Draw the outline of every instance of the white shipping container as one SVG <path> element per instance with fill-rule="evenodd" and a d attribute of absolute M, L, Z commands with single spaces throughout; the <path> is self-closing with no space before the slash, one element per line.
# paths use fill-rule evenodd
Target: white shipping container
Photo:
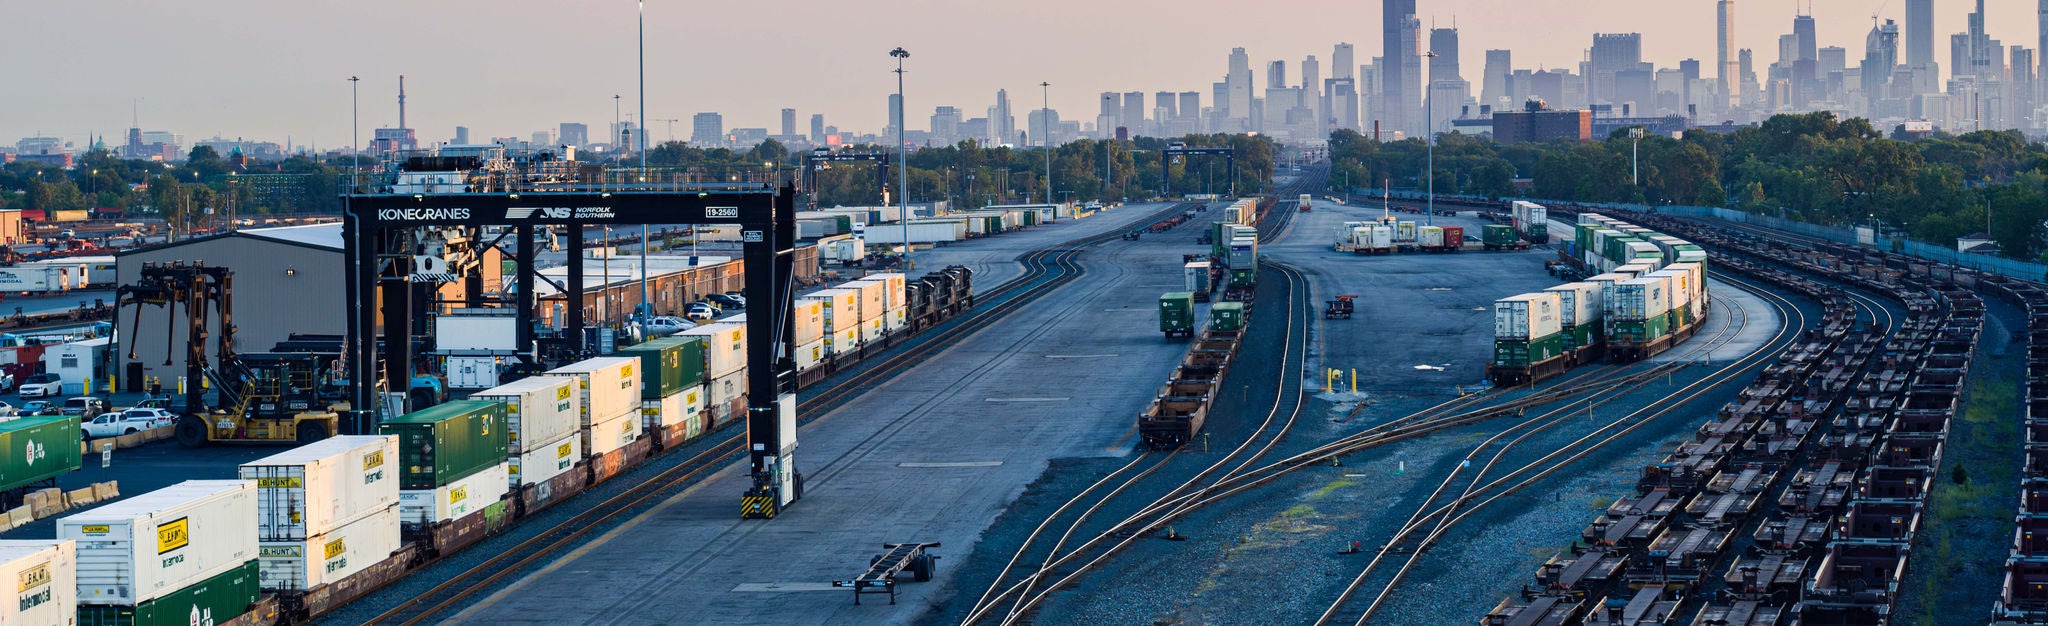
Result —
<path fill-rule="evenodd" d="M 798 296 L 798 300 L 816 300 L 823 304 L 824 327 L 829 334 L 858 326 L 861 316 L 859 309 L 860 295 L 859 290 L 834 288 L 821 290 Z"/>
<path fill-rule="evenodd" d="M 1674 310 L 1691 305 L 1691 288 L 1694 284 L 1689 272 L 1682 270 L 1661 270 L 1650 274 L 1650 276 L 1666 279 L 1670 290 L 1669 301 L 1669 309 Z"/>
<path fill-rule="evenodd" d="M 1515 295 L 1495 302 L 1495 340 L 1527 340 L 1546 337 L 1559 332 L 1561 328 L 1560 298 L 1558 294 L 1546 292 Z"/>
<path fill-rule="evenodd" d="M 262 589 L 304 591 L 347 578 L 389 558 L 401 547 L 400 511 L 396 502 L 371 512 L 368 516 L 309 539 L 259 543 L 259 580 Z"/>
<path fill-rule="evenodd" d="M 516 341 L 516 319 L 511 309 L 503 308 L 456 308 L 445 314 L 435 316 L 433 334 L 437 351 L 454 352 L 473 350 L 501 352 L 517 352 L 519 348 Z"/>
<path fill-rule="evenodd" d="M 887 334 L 882 315 L 875 318 L 863 321 L 860 327 L 860 338 L 863 343 L 870 343 L 879 341 Z"/>
<path fill-rule="evenodd" d="M 470 399 L 500 402 L 507 407 L 509 448 L 512 453 L 524 450 L 525 441 L 551 441 L 576 432 L 583 422 L 579 388 L 579 376 L 533 376 L 470 395 Z"/>
<path fill-rule="evenodd" d="M 0 624 L 41 625 L 68 625 L 76 623 L 77 603 L 77 550 L 75 540 L 0 540 L 0 580 L 17 580 L 17 601 L 12 603 L 0 602 Z"/>
<path fill-rule="evenodd" d="M 894 224 L 874 227 L 868 234 L 876 245 L 893 245 L 900 247 L 907 229 L 909 239 L 913 244 L 922 243 L 943 243 L 961 241 L 967 239 L 970 233 L 970 223 L 978 220 L 956 219 L 929 219 L 908 222 L 907 224 Z"/>
<path fill-rule="evenodd" d="M 1649 276 L 1617 282 L 1610 291 L 1605 314 L 1608 319 L 1614 321 L 1641 321 L 1667 312 L 1670 308 L 1669 282 L 1668 278 Z"/>
<path fill-rule="evenodd" d="M 891 310 L 907 307 L 906 278 L 904 274 L 896 272 L 870 273 L 859 281 L 883 281 L 884 308 Z"/>
<path fill-rule="evenodd" d="M 713 378 L 744 368 L 746 364 L 746 325 L 742 323 L 721 322 L 700 326 L 680 332 L 680 336 L 704 336 L 705 371 L 708 378 Z M 634 398 L 638 398 L 640 393 L 636 390 Z"/>
<path fill-rule="evenodd" d="M 747 396 L 747 385 L 746 372 L 742 370 L 710 381 L 707 385 L 706 397 L 709 411 L 721 422 L 730 416 L 725 413 L 733 401 Z"/>
<path fill-rule="evenodd" d="M 478 512 L 498 501 L 509 491 L 509 467 L 507 463 L 499 463 L 432 490 L 402 490 L 400 498 L 400 511 L 403 524 L 430 525 L 459 518 Z"/>
<path fill-rule="evenodd" d="M 191 480 L 59 519 L 57 537 L 78 542 L 78 603 L 90 605 L 138 605 L 240 566 L 257 556 L 255 482 L 242 480 Z"/>
<path fill-rule="evenodd" d="M 1558 294 L 1560 298 L 1561 323 L 1566 326 L 1576 326 L 1590 324 L 1599 321 L 1601 311 L 1600 286 L 1594 283 L 1576 282 L 1549 288 L 1544 291 Z"/>
<path fill-rule="evenodd" d="M 821 342 L 827 354 L 848 354 L 857 352 L 860 346 L 861 327 L 856 325 L 842 330 L 834 331 L 825 337 Z"/>
<path fill-rule="evenodd" d="M 1418 245 L 1425 247 L 1442 247 L 1444 244 L 1444 232 L 1442 227 L 1430 226 L 1423 226 L 1419 228 Z"/>
<path fill-rule="evenodd" d="M 1393 234 L 1393 241 L 1397 243 L 1414 243 L 1417 239 L 1417 224 L 1412 221 L 1398 221 Z"/>
<path fill-rule="evenodd" d="M 1393 228 L 1386 226 L 1372 226 L 1371 238 L 1369 242 L 1361 242 L 1361 245 L 1375 250 L 1385 250 L 1392 246 L 1394 232 Z"/>
<path fill-rule="evenodd" d="M 397 435 L 358 435 L 333 437 L 239 466 L 239 478 L 256 481 L 256 530 L 259 541 L 296 541 L 325 532 L 398 503 Z"/>
<path fill-rule="evenodd" d="M 649 431 L 683 422 L 687 419 L 699 415 L 704 407 L 706 386 L 700 383 L 659 399 L 643 400 L 641 411 L 644 429 Z"/>
<path fill-rule="evenodd" d="M 824 316 L 824 305 L 823 301 L 798 299 L 793 302 L 790 320 L 793 333 L 793 343 L 800 345 L 822 341 L 825 327 Z"/>
<path fill-rule="evenodd" d="M 582 439 L 586 457 L 596 457 L 620 449 L 631 443 L 643 434 L 643 418 L 639 410 L 595 423 L 584 429 Z"/>
<path fill-rule="evenodd" d="M 32 266 L 24 267 L 0 268 L 0 292 L 45 292 L 66 291 L 72 287 L 68 271 L 61 267 Z"/>
<path fill-rule="evenodd" d="M 885 331 L 890 332 L 894 332 L 899 329 L 906 327 L 908 323 L 907 307 L 889 310 L 885 315 L 883 319 Z"/>
<path fill-rule="evenodd" d="M 859 290 L 860 294 L 859 309 L 861 322 L 878 319 L 889 309 L 886 296 L 887 286 L 886 281 L 856 280 L 838 285 L 839 288 Z"/>
<path fill-rule="evenodd" d="M 538 444 L 528 451 L 512 455 L 507 462 L 508 487 L 515 489 L 522 485 L 541 483 L 571 470 L 582 457 L 582 436 L 572 433 L 555 441 Z"/>
<path fill-rule="evenodd" d="M 596 357 L 545 372 L 546 375 L 569 377 L 577 381 L 581 425 L 637 410 L 641 394 L 640 359 L 631 357 Z"/>
<path fill-rule="evenodd" d="M 1207 261 L 1187 262 L 1184 266 L 1184 290 L 1194 293 L 1204 293 L 1209 291 L 1211 278 L 1211 263 Z"/>
<path fill-rule="evenodd" d="M 808 369 L 820 363 L 827 354 L 826 343 L 821 339 L 804 345 L 799 345 L 793 349 L 793 353 L 796 369 L 800 371 Z"/>

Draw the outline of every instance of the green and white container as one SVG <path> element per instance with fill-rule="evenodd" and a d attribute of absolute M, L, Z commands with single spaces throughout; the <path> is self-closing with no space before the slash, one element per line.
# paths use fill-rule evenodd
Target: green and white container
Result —
<path fill-rule="evenodd" d="M 15 488 L 58 477 L 79 469 L 81 458 L 79 442 L 82 431 L 79 416 L 31 416 L 0 422 L 0 488 Z"/>
<path fill-rule="evenodd" d="M 509 467 L 507 461 L 502 461 L 474 472 L 453 482 L 430 489 L 401 491 L 400 512 L 403 525 L 423 527 L 473 514 L 498 501 L 509 491 Z"/>
<path fill-rule="evenodd" d="M 158 598 L 130 606 L 80 606 L 78 612 L 78 626 L 183 626 L 225 624 L 248 612 L 261 596 L 258 560 L 251 559 L 234 568 L 163 595 Z"/>
<path fill-rule="evenodd" d="M 1244 304 L 1240 302 L 1225 302 L 1212 305 L 1210 313 L 1210 330 L 1233 331 L 1244 330 L 1246 323 L 1246 316 Z"/>
<path fill-rule="evenodd" d="M 1513 296 L 1496 301 L 1494 308 L 1494 337 L 1497 341 L 1506 340 L 1529 341 L 1558 334 L 1562 324 L 1560 295 L 1549 292 L 1539 292 Z"/>
<path fill-rule="evenodd" d="M 470 400 L 446 403 L 408 414 L 382 424 L 382 432 L 398 435 L 402 490 L 430 490 L 448 485 L 486 468 L 502 465 L 508 456 L 508 433 L 505 405 L 498 402 Z"/>
<path fill-rule="evenodd" d="M 515 489 L 524 485 L 539 484 L 569 471 L 582 459 L 582 435 L 572 434 L 555 441 L 533 446 L 527 451 L 517 454 L 508 460 L 508 487 Z"/>
<path fill-rule="evenodd" d="M 650 431 L 688 421 L 694 425 L 698 422 L 690 419 L 701 414 L 706 402 L 706 387 L 701 383 L 660 399 L 643 400 L 641 411 L 644 429 Z M 695 433 L 690 434 L 693 438 Z"/>
<path fill-rule="evenodd" d="M 641 368 L 641 400 L 659 399 L 691 386 L 703 384 L 704 378 L 703 337 L 685 336 L 660 338 L 617 351 L 616 356 L 639 358 Z"/>

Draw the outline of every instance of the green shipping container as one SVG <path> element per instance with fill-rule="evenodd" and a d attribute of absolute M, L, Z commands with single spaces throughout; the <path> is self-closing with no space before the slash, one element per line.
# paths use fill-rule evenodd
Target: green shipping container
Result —
<path fill-rule="evenodd" d="M 1159 328 L 1161 332 L 1171 334 L 1192 332 L 1194 321 L 1194 298 L 1192 292 L 1170 292 L 1162 295 L 1159 301 Z"/>
<path fill-rule="evenodd" d="M 189 626 L 201 624 L 225 624 L 244 614 L 260 599 L 259 561 L 253 560 L 221 574 L 135 606 L 94 606 L 82 605 L 78 607 L 79 626 Z"/>
<path fill-rule="evenodd" d="M 1233 286 L 1242 287 L 1250 287 L 1256 285 L 1256 266 L 1246 268 L 1232 268 L 1230 272 L 1230 281 Z"/>
<path fill-rule="evenodd" d="M 22 418 L 0 423 L 0 489 L 10 489 L 36 483 L 78 470 L 81 462 L 79 441 L 82 434 L 81 418 L 76 416 L 40 416 Z"/>
<path fill-rule="evenodd" d="M 1545 244 L 1549 243 L 1549 238 L 1547 224 L 1541 223 L 1530 223 L 1524 225 L 1526 238 L 1535 244 Z"/>
<path fill-rule="evenodd" d="M 1246 317 L 1244 304 L 1240 302 L 1224 302 L 1211 306 L 1211 315 L 1210 326 L 1212 330 L 1225 331 L 1243 330 L 1246 324 Z"/>
<path fill-rule="evenodd" d="M 1610 321 L 1606 337 L 1610 343 L 1619 342 L 1640 344 L 1649 342 L 1668 334 L 1670 330 L 1668 315 L 1659 315 L 1640 321 Z"/>
<path fill-rule="evenodd" d="M 1576 349 L 1597 344 L 1600 340 L 1599 326 L 1595 324 L 1568 326 L 1563 327 L 1561 333 L 1566 338 L 1566 349 Z"/>
<path fill-rule="evenodd" d="M 642 365 L 643 399 L 657 400 L 704 382 L 704 367 L 702 337 L 663 337 L 619 350 L 614 356 L 639 358 Z"/>
<path fill-rule="evenodd" d="M 1496 246 L 1510 246 L 1514 244 L 1516 237 L 1512 227 L 1507 225 L 1484 225 L 1482 231 L 1482 241 L 1485 245 Z"/>
<path fill-rule="evenodd" d="M 1574 226 L 1575 232 L 1575 241 L 1578 250 L 1586 250 L 1590 245 L 1593 238 L 1593 232 L 1596 228 L 1595 226 L 1586 224 L 1579 224 Z"/>
<path fill-rule="evenodd" d="M 508 458 L 507 413 L 503 403 L 480 401 L 456 401 L 410 413 L 382 424 L 383 434 L 398 434 L 401 469 L 400 489 L 434 489 L 468 476 L 480 470 L 505 462 Z"/>
<path fill-rule="evenodd" d="M 1532 340 L 1497 340 L 1494 365 L 1501 367 L 1524 367 L 1560 356 L 1567 350 L 1565 333 L 1555 333 Z"/>

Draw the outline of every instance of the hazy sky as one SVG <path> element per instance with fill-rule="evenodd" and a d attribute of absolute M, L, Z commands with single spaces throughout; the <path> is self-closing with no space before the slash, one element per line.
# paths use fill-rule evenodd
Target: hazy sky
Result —
<path fill-rule="evenodd" d="M 407 75 L 408 120 L 425 142 L 447 140 L 457 125 L 469 126 L 475 139 L 528 135 L 566 121 L 590 123 L 595 135 L 612 119 L 614 93 L 635 113 L 635 3 L 621 0 L 372 0 L 301 2 L 242 0 L 4 0 L 0 146 L 39 132 L 82 143 L 89 131 L 118 137 L 130 124 L 130 104 L 139 97 L 143 128 L 181 132 L 191 141 L 219 134 L 333 147 L 349 141 L 349 75 L 361 76 L 361 131 L 396 123 L 396 75 Z M 1049 0 L 1018 2 L 915 0 L 684 2 L 657 0 L 647 3 L 647 106 L 654 137 L 686 137 L 692 113 L 724 112 L 727 127 L 779 127 L 778 109 L 796 107 L 800 133 L 814 111 L 847 130 L 879 130 L 894 83 L 891 47 L 908 48 L 910 127 L 922 128 L 935 105 L 961 106 L 965 117 L 980 117 L 998 88 L 1009 89 L 1019 120 L 1040 101 L 1038 82 L 1052 82 L 1052 104 L 1068 116 L 1092 119 L 1100 91 L 1201 91 L 1204 106 L 1233 46 L 1247 47 L 1261 87 L 1266 61 L 1288 59 L 1290 80 L 1298 80 L 1298 61 L 1314 53 L 1329 76 L 1332 45 L 1350 41 L 1364 64 L 1381 50 L 1379 1 Z M 1712 75 L 1714 0 L 1418 0 L 1421 21 L 1460 27 L 1464 73 L 1476 92 L 1485 49 L 1511 48 L 1516 67 L 1575 66 L 1595 32 L 1643 32 L 1646 59 L 1666 67 L 1692 56 Z M 1815 5 L 1820 45 L 1848 48 L 1851 67 L 1859 62 L 1872 11 L 1903 23 L 1904 0 L 1823 0 Z M 1759 72 L 1776 57 L 1776 38 L 1791 29 L 1794 1 L 1739 0 L 1739 43 L 1755 50 Z M 1991 0 L 1991 37 L 2033 48 L 2039 37 L 2031 0 Z M 1936 0 L 1936 59 L 1947 65 L 1949 33 L 1962 31 L 1975 0 Z"/>

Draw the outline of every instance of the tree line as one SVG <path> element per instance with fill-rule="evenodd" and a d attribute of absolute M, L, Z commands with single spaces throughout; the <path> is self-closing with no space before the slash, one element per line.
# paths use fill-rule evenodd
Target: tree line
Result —
<path fill-rule="evenodd" d="M 1777 115 L 1761 124 L 1724 134 L 1693 129 L 1676 138 L 1652 135 L 1633 142 L 1626 129 L 1592 142 L 1561 141 L 1499 145 L 1484 137 L 1440 134 L 1435 153 L 1435 192 L 1499 198 L 1521 196 L 1571 202 L 1605 202 L 1726 207 L 1833 226 L 1872 225 L 1937 245 L 1952 245 L 1957 237 L 1986 231 L 2008 257 L 2038 260 L 2048 248 L 2048 149 L 2016 131 L 1985 131 L 1911 139 L 1888 137 L 1862 118 L 1839 119 L 1829 112 Z M 1349 131 L 1339 131 L 1331 138 L 1332 183 L 1334 187 L 1423 189 L 1427 182 L 1426 145 L 1419 139 L 1381 143 Z"/>

